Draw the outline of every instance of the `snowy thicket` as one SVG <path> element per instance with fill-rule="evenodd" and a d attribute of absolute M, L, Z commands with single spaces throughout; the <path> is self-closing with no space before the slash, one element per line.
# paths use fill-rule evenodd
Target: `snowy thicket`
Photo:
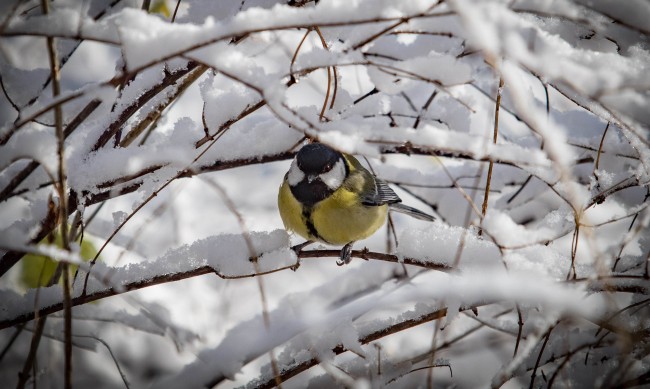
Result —
<path fill-rule="evenodd" d="M 0 3 L 0 377 L 1 386 L 76 387 L 364 387 L 628 387 L 650 383 L 650 186 L 650 3 L 645 0 L 301 0 L 87 0 L 5 0 Z M 338 247 L 312 245 L 297 253 L 291 247 L 303 241 L 285 232 L 277 210 L 277 190 L 297 148 L 313 139 L 354 155 L 394 188 L 405 203 L 437 216 L 432 224 L 396 214 L 372 238 L 356 243 L 351 265 L 337 267 Z M 49 272 L 40 270 L 39 255 L 56 262 Z M 29 276 L 43 287 L 24 282 Z"/>

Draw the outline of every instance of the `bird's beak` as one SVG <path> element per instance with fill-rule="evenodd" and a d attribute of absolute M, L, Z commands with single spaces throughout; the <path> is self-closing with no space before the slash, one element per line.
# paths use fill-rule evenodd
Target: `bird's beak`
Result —
<path fill-rule="evenodd" d="M 309 175 L 307 178 L 308 183 L 313 183 L 311 182 L 315 180 L 319 177 L 316 175 Z"/>

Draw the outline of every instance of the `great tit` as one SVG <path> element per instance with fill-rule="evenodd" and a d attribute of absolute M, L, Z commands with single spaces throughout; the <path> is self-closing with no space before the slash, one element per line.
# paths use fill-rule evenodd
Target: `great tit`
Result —
<path fill-rule="evenodd" d="M 351 155 L 341 153 L 321 143 L 313 143 L 303 146 L 298 152 L 285 176 L 279 191 L 278 200 L 279 211 L 286 229 L 296 233 L 310 242 L 315 241 L 333 245 L 344 245 L 338 265 L 350 263 L 353 242 L 370 236 L 383 225 L 386 219 L 388 208 L 405 213 L 422 220 L 433 221 L 435 218 L 414 208 L 400 204 L 401 200 L 386 182 L 376 177 L 360 164 L 358 160 Z"/>

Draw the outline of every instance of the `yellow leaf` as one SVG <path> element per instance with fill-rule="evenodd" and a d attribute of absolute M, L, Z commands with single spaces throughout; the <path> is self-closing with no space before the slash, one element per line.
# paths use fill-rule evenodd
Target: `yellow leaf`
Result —
<path fill-rule="evenodd" d="M 19 280 L 20 284 L 27 288 L 36 288 L 42 286 L 46 286 L 48 282 L 56 270 L 57 262 L 45 256 L 32 254 L 27 254 L 20 262 L 21 264 Z M 97 253 L 95 246 L 85 239 L 81 245 L 80 254 L 81 258 L 87 262 L 93 258 Z M 57 231 L 53 244 L 58 247 L 62 247 L 62 240 L 60 232 Z M 69 269 L 72 274 L 76 271 L 77 266 L 70 266 Z M 47 237 L 40 243 L 48 244 Z"/>
<path fill-rule="evenodd" d="M 169 18 L 171 14 L 169 7 L 167 5 L 167 1 L 165 0 L 157 0 L 155 1 L 154 1 L 150 8 L 150 13 L 154 13 L 163 15 L 164 17 Z"/>

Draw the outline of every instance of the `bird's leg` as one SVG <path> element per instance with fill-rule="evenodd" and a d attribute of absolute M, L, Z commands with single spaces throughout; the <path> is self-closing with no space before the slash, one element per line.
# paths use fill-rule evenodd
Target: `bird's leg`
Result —
<path fill-rule="evenodd" d="M 310 240 L 309 240 L 301 244 L 296 245 L 290 248 L 296 253 L 297 259 L 297 261 L 295 265 L 290 268 L 294 271 L 296 271 L 300 265 L 300 259 L 299 255 L 303 248 L 315 242 Z"/>
<path fill-rule="evenodd" d="M 291 247 L 292 250 L 297 254 L 301 252 L 303 248 L 309 245 L 314 243 L 314 241 L 309 240 L 305 242 Z"/>
<path fill-rule="evenodd" d="M 352 247 L 355 242 L 353 241 L 345 245 L 341 250 L 340 256 L 340 260 L 337 261 L 337 266 L 341 266 L 345 264 L 349 264 L 351 260 L 352 248 Z"/>

